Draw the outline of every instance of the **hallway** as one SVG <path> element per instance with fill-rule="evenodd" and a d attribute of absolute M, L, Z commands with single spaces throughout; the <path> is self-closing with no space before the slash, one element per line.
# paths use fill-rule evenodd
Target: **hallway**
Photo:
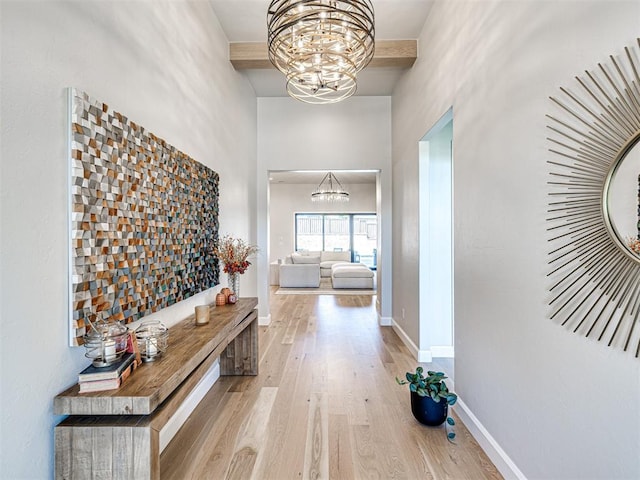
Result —
<path fill-rule="evenodd" d="M 430 428 L 420 425 L 412 418 L 407 387 L 398 386 L 393 378 L 415 368 L 415 362 L 392 329 L 377 326 L 373 296 L 354 296 L 272 295 L 272 324 L 260 329 L 260 374 L 256 377 L 222 377 L 213 387 L 162 455 L 162 479 L 234 479 L 351 478 L 461 479 L 502 478 L 461 423 L 456 424 L 456 445 L 447 442 L 443 427 Z M 189 437 L 195 437 L 194 445 L 185 441 Z"/>

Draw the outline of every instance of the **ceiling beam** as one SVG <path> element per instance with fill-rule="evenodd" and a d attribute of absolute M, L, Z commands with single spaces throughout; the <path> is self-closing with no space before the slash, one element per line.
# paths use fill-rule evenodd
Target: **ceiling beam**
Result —
<path fill-rule="evenodd" d="M 375 52 L 374 57 L 367 68 L 385 67 L 400 68 L 410 68 L 414 63 L 417 58 L 417 40 L 379 40 L 375 42 Z M 267 43 L 251 42 L 229 43 L 229 55 L 230 61 L 236 70 L 253 69 L 267 69 L 274 68 L 268 58 Z"/>

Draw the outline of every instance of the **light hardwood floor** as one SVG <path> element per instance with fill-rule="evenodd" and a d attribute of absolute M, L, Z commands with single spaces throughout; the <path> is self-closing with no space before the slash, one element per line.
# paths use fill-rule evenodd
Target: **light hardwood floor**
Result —
<path fill-rule="evenodd" d="M 209 392 L 161 456 L 162 479 L 251 479 L 498 479 L 502 477 L 460 421 L 456 422 L 456 444 L 447 442 L 444 427 L 425 427 L 416 422 L 411 414 L 408 387 L 396 385 L 395 377 L 415 369 L 416 363 L 391 327 L 378 327 L 373 296 L 271 295 L 272 324 L 259 329 L 260 364 L 258 377 L 222 377 Z"/>

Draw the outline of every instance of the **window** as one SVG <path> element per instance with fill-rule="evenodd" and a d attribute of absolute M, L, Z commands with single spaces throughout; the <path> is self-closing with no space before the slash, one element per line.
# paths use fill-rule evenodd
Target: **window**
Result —
<path fill-rule="evenodd" d="M 296 225 L 295 230 L 296 234 L 295 249 L 297 250 L 318 251 L 323 250 L 323 220 L 321 215 L 305 214 L 296 214 Z"/>
<path fill-rule="evenodd" d="M 323 214 L 324 222 L 324 246 L 323 250 L 332 251 L 346 251 L 350 250 L 351 241 L 350 238 L 350 216 L 342 214 Z"/>
<path fill-rule="evenodd" d="M 359 258 L 353 259 L 370 267 L 375 268 L 377 264 L 377 220 L 376 215 L 359 215 L 353 215 L 353 250 Z"/>
<path fill-rule="evenodd" d="M 362 263 L 375 270 L 377 262 L 377 216 L 373 214 L 315 214 L 301 213 L 295 215 L 295 250 L 322 251 L 352 251 L 352 261 Z"/>

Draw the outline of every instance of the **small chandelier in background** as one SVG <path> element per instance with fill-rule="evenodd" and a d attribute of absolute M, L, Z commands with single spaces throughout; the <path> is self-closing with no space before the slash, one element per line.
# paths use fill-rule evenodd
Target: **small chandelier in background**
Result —
<path fill-rule="evenodd" d="M 316 189 L 311 195 L 312 201 L 343 202 L 349 202 L 349 194 L 338 180 L 333 173 L 329 172 L 324 177 Z"/>
<path fill-rule="evenodd" d="M 353 95 L 357 89 L 356 74 L 368 65 L 374 54 L 374 11 L 370 0 L 272 0 L 267 13 L 269 58 L 272 64 L 286 76 L 288 95 L 307 103 L 318 104 L 335 103 Z"/>

